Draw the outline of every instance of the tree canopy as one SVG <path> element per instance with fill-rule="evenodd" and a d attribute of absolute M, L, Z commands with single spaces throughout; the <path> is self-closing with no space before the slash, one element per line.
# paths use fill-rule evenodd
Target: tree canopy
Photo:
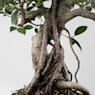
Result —
<path fill-rule="evenodd" d="M 51 5 L 48 9 L 47 6 L 46 7 L 44 3 L 46 2 L 50 2 L 52 0 L 0 0 L 0 14 L 4 14 L 2 15 L 11 17 L 11 21 L 12 25 L 10 28 L 10 31 L 12 31 L 16 30 L 21 33 L 25 34 L 27 29 L 32 29 L 33 27 L 32 19 L 33 21 L 36 17 L 40 19 L 43 15 L 44 17 L 44 12 L 51 8 Z M 94 19 L 94 14 L 90 12 L 94 10 L 92 9 L 95 9 L 95 0 L 70 0 L 71 4 L 71 8 L 72 10 L 77 7 L 75 7 L 75 6 L 79 7 L 75 10 L 71 12 L 75 12 L 71 14 L 73 15 L 69 15 L 71 16 L 67 18 L 67 20 L 71 19 L 77 16 L 81 16 L 87 18 L 93 19 L 94 21 L 95 17 Z M 35 32 L 37 32 L 38 31 L 36 27 Z M 29 23 L 28 25 L 26 24 Z M 39 24 L 38 26 L 40 26 Z"/>
<path fill-rule="evenodd" d="M 0 0 L 0 14 L 3 14 L 3 16 L 7 16 L 11 18 L 11 22 L 12 26 L 10 26 L 10 32 L 15 31 L 13 30 L 17 30 L 19 33 L 26 34 L 26 31 L 30 29 L 35 28 L 35 32 L 37 33 L 40 27 L 43 26 L 44 22 L 40 25 L 38 25 L 32 22 L 36 19 L 35 18 L 41 19 L 44 15 L 44 12 L 49 10 L 50 9 L 52 5 L 48 6 L 50 7 L 45 6 L 46 1 L 47 2 L 51 2 L 52 4 L 52 0 Z M 67 15 L 69 15 L 66 22 L 70 19 L 72 19 L 77 16 L 80 16 L 94 20 L 95 20 L 94 13 L 91 12 L 95 9 L 95 0 L 70 0 L 71 6 L 70 8 L 73 10 L 72 12 Z M 87 26 L 80 26 L 74 31 L 76 32 L 75 35 L 79 35 L 80 34 L 86 30 Z M 78 41 L 73 38 L 70 40 L 72 40 L 72 44 L 77 44 L 80 49 L 81 49 L 81 47 Z M 79 8 L 76 8 L 77 7 Z"/>

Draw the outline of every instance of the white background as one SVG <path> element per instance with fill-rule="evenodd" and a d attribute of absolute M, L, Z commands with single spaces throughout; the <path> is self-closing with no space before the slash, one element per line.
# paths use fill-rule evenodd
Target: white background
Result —
<path fill-rule="evenodd" d="M 31 80 L 33 78 L 34 72 L 32 65 L 31 52 L 31 43 L 32 45 L 31 39 L 34 34 L 34 30 L 33 32 L 32 30 L 27 32 L 26 35 L 21 34 L 16 31 L 10 32 L 9 29 L 10 25 L 10 20 L 9 18 L 0 16 L 0 95 L 11 95 L 12 92 L 20 88 L 22 88 L 25 86 L 23 85 L 28 85 L 28 84 Z M 77 39 L 80 43 L 82 47 L 82 53 L 80 50 L 77 46 L 74 46 L 74 48 L 80 59 L 81 63 L 81 67 L 78 73 L 78 75 L 79 83 L 86 87 L 86 88 L 90 90 L 91 94 L 95 95 L 95 73 L 94 75 L 95 69 L 95 22 L 91 20 L 86 19 L 79 17 L 78 17 L 69 22 L 66 26 L 71 31 L 69 32 L 73 35 L 76 28 L 81 25 L 87 25 L 88 27 L 87 31 L 79 36 L 78 35 Z M 71 50 L 70 51 L 69 43 L 68 39 L 63 36 L 61 38 L 61 42 L 65 50 L 65 62 L 68 66 L 68 67 L 73 74 L 73 77 L 77 66 L 77 62 Z M 75 81 L 74 79 L 73 81 Z"/>

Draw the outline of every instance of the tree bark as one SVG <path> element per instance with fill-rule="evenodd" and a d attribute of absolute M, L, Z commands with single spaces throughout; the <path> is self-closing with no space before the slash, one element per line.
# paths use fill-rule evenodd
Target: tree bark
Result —
<path fill-rule="evenodd" d="M 35 71 L 35 75 L 33 79 L 27 87 L 22 90 L 18 91 L 17 92 L 12 94 L 13 95 L 50 95 L 90 95 L 89 91 L 85 88 L 81 86 L 77 83 L 73 83 L 72 80 L 72 76 L 67 67 L 65 63 L 64 62 L 64 49 L 60 43 L 60 37 L 62 29 L 64 29 L 66 22 L 73 18 L 76 12 L 77 11 L 71 11 L 70 8 L 70 4 L 69 0 L 52 0 L 52 4 L 53 2 L 51 9 L 47 11 L 44 11 L 45 21 L 44 25 L 36 35 L 32 37 L 32 43 L 33 41 L 32 48 L 32 59 Z M 39 14 L 35 13 L 34 14 L 32 18 L 32 16 L 26 19 L 26 23 L 29 20 L 33 19 Z M 50 45 L 52 46 L 52 49 L 50 53 L 48 55 L 47 50 L 47 46 Z M 38 13 L 42 14 L 44 12 L 40 12 L 38 9 Z M 54 42 L 54 44 L 52 43 L 51 42 L 52 39 Z M 70 15 L 66 17 L 67 14 L 71 14 Z M 92 13 L 92 18 L 94 18 L 93 15 Z M 84 16 L 84 15 L 86 16 L 85 14 L 81 14 Z M 76 17 L 78 14 L 77 12 Z"/>

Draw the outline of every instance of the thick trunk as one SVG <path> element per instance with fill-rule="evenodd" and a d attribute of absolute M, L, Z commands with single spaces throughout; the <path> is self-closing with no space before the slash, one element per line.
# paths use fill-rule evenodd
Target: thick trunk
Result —
<path fill-rule="evenodd" d="M 45 21 L 44 25 L 41 29 L 36 35 L 32 37 L 32 59 L 35 71 L 35 75 L 33 79 L 27 87 L 22 90 L 19 91 L 18 94 L 11 94 L 14 95 L 20 95 L 19 93 L 20 91 L 21 95 L 90 95 L 88 91 L 84 88 L 78 84 L 72 82 L 72 75 L 69 71 L 65 63 L 64 62 L 64 50 L 60 43 L 60 40 L 61 30 L 64 29 L 65 24 L 64 20 L 65 21 L 63 17 L 70 11 L 70 4 L 68 0 L 53 0 L 53 4 L 51 9 L 49 10 L 51 11 L 47 11 L 45 15 Z M 50 45 L 52 46 L 52 49 L 50 53 L 48 55 L 47 50 L 47 46 Z M 54 42 L 54 44 L 52 43 L 51 42 L 52 39 Z"/>

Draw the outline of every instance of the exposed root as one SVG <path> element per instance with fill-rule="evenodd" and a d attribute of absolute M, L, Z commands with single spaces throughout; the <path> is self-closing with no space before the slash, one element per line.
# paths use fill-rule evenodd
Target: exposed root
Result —
<path fill-rule="evenodd" d="M 70 89 L 74 90 L 75 89 L 77 91 L 79 91 L 83 93 L 83 95 L 91 95 L 89 91 L 84 87 L 77 83 L 71 82 L 61 81 L 57 81 L 56 83 L 56 87 L 60 90 L 66 89 Z"/>

